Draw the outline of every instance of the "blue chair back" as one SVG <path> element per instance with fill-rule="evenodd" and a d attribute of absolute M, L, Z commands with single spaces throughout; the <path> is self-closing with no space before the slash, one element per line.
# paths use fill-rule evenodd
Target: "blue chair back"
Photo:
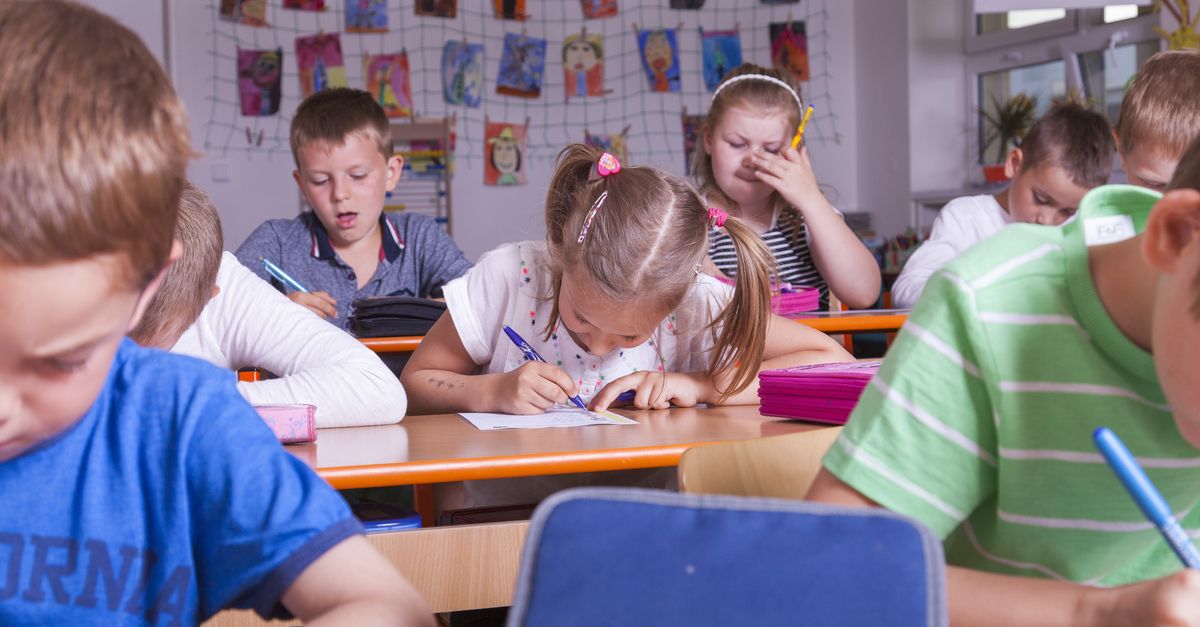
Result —
<path fill-rule="evenodd" d="M 721 625 L 808 625 L 947 626 L 943 556 L 940 541 L 919 523 L 883 509 L 838 507 L 801 501 L 686 494 L 646 489 L 580 488 L 554 494 L 535 510 L 525 547 L 513 606 L 508 619 L 509 626 Z"/>

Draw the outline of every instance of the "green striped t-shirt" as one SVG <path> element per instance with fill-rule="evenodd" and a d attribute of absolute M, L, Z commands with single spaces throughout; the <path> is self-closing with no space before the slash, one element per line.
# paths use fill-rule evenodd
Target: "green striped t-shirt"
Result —
<path fill-rule="evenodd" d="M 1192 536 L 1200 535 L 1200 453 L 1179 435 L 1159 385 L 1151 356 L 1118 331 L 1099 300 L 1089 271 L 1088 246 L 1140 230 L 1157 194 L 1124 185 L 1093 190 L 1083 201 L 1078 219 L 1060 228 L 1014 225 L 985 241 L 935 275 L 838 440 L 824 459 L 824 467 L 861 493 L 888 508 L 918 518 L 943 538 L 948 564 L 1001 573 L 1113 585 L 1162 576 L 1182 567 L 1154 527 L 1145 519 L 1092 444 L 1092 431 L 1101 425 L 1111 427 L 1130 448 Z"/>

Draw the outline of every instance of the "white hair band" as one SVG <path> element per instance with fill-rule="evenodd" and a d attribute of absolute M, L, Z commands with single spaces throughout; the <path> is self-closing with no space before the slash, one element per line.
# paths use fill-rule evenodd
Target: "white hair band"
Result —
<path fill-rule="evenodd" d="M 712 97 L 713 101 L 723 89 L 732 84 L 745 80 L 761 80 L 775 84 L 786 90 L 794 99 L 799 109 L 803 112 L 804 108 L 798 95 L 794 89 L 784 81 L 768 75 L 752 73 L 753 74 L 744 74 L 732 77 L 720 84 L 714 92 Z"/>

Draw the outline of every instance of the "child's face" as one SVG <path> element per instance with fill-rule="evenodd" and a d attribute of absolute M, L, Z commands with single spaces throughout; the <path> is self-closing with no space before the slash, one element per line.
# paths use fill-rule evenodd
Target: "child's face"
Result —
<path fill-rule="evenodd" d="M 578 270 L 572 270 L 564 273 L 558 299 L 560 320 L 575 343 L 595 356 L 603 356 L 614 350 L 636 347 L 647 341 L 658 324 L 666 317 L 668 312 L 649 311 L 646 307 L 611 301 L 598 293 L 593 287 L 591 280 Z"/>
<path fill-rule="evenodd" d="M 1200 448 L 1200 373 L 1196 366 L 1196 355 L 1200 353 L 1200 312 L 1198 305 L 1197 278 L 1200 274 L 1200 191 L 1185 189 L 1170 192 L 1153 208 L 1144 241 L 1144 254 L 1160 273 L 1154 304 L 1152 328 L 1152 344 L 1156 371 L 1181 435 L 1194 446 Z M 1176 212 L 1173 220 L 1161 220 L 1169 210 Z"/>
<path fill-rule="evenodd" d="M 1020 150 L 1013 150 L 1006 167 L 1012 179 L 1008 191 L 1008 210 L 1014 221 L 1018 222 L 1058 226 L 1074 215 L 1080 202 L 1089 189 L 1075 184 L 1065 170 L 1047 161 L 1031 168 L 1021 168 Z"/>
<path fill-rule="evenodd" d="M 715 182 L 725 197 L 743 206 L 753 206 L 763 202 L 772 194 L 773 188 L 756 178 L 750 156 L 757 152 L 777 153 L 789 144 L 795 129 L 790 126 L 788 116 L 783 111 L 762 111 L 734 105 L 726 110 L 716 125 L 709 129 L 703 138 L 705 149 L 710 156 Z"/>
<path fill-rule="evenodd" d="M 1171 179 L 1179 161 L 1178 154 L 1174 157 L 1163 157 L 1153 146 L 1141 145 L 1126 153 L 1121 153 L 1121 159 L 1129 183 L 1157 191 L 1163 192 Z"/>
<path fill-rule="evenodd" d="M 336 248 L 345 248 L 366 238 L 375 232 L 383 209 L 386 192 L 394 189 L 402 170 L 402 161 L 397 155 L 386 160 L 374 144 L 364 133 L 355 133 L 348 136 L 340 147 L 316 142 L 302 147 L 297 152 L 299 167 L 293 175 L 307 201 L 318 217 Z"/>
<path fill-rule="evenodd" d="M 72 426 L 93 405 L 106 378 L 121 338 L 133 325 L 140 296 L 133 288 L 113 285 L 114 277 L 118 275 L 118 261 L 112 254 L 83 260 L 42 266 L 0 265 L 0 339 L 0 462 L 9 460 Z"/>

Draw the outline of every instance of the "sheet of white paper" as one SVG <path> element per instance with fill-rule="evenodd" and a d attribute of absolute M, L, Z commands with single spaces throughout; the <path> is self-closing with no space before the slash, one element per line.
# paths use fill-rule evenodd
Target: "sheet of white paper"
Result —
<path fill-rule="evenodd" d="M 619 425 L 636 424 L 636 421 L 611 412 L 591 412 L 573 408 L 553 408 L 541 415 L 514 415 L 494 413 L 459 413 L 479 430 L 507 429 L 527 429 L 599 425 Z"/>

